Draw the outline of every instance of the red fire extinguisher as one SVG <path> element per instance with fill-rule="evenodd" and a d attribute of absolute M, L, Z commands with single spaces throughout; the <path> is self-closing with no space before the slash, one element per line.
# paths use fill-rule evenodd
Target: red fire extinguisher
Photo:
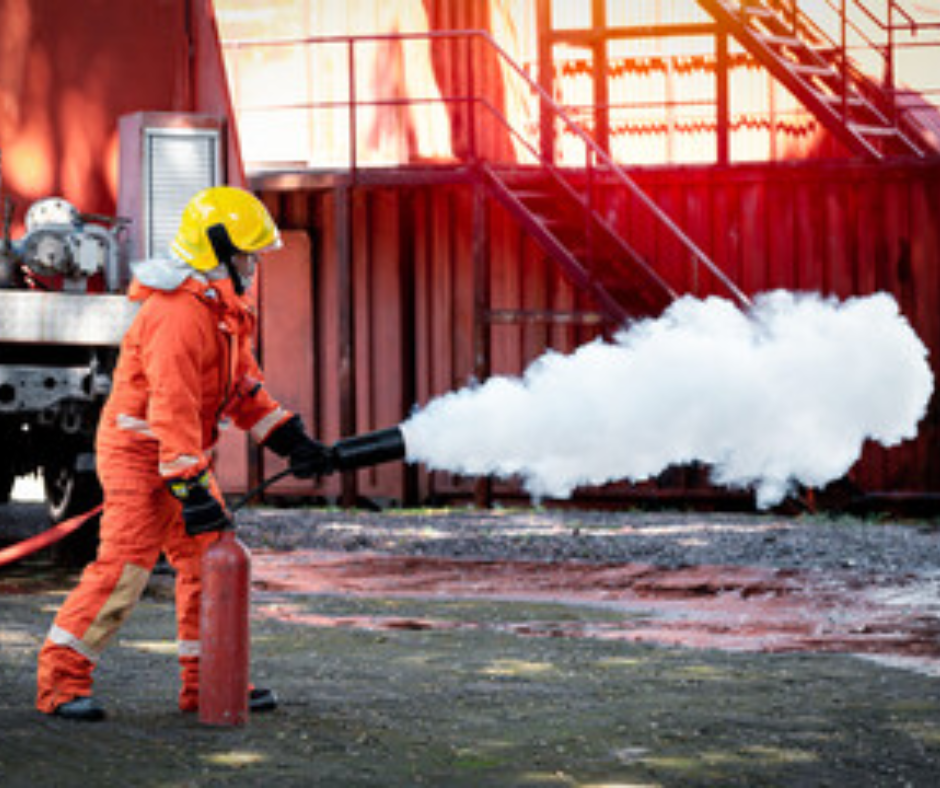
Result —
<path fill-rule="evenodd" d="M 222 726 L 239 726 L 247 723 L 248 715 L 250 634 L 249 627 L 250 553 L 232 531 L 223 531 L 218 540 L 209 546 L 204 554 L 200 622 L 201 657 L 200 662 L 199 719 L 202 724 Z"/>

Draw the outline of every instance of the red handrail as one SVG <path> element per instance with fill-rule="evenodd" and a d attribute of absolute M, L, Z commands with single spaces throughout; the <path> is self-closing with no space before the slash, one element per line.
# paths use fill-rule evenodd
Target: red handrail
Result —
<path fill-rule="evenodd" d="M 475 95 L 471 92 L 464 96 L 428 99 L 359 100 L 355 93 L 355 48 L 358 44 L 385 41 L 457 40 L 480 41 L 519 78 L 534 95 L 543 111 L 562 124 L 569 134 L 584 145 L 584 160 L 588 183 L 593 177 L 593 171 L 599 168 L 623 185 L 649 214 L 653 221 L 665 228 L 686 252 L 692 265 L 703 265 L 740 306 L 747 306 L 751 301 L 633 180 L 617 162 L 537 83 L 519 65 L 488 32 L 477 30 L 461 30 L 367 35 L 338 35 L 228 42 L 223 47 L 234 50 L 267 47 L 345 45 L 349 51 L 349 94 L 346 102 L 340 101 L 295 104 L 292 108 L 337 107 L 348 106 L 350 118 L 350 142 L 349 163 L 351 179 L 357 179 L 358 160 L 355 121 L 357 107 L 396 104 L 413 104 L 432 101 L 443 103 L 465 102 L 471 109 L 469 129 L 476 129 L 476 106 L 483 108 L 518 139 L 525 139 L 501 110 L 483 96 Z M 527 142 L 524 147 L 557 179 L 566 180 L 560 168 Z M 478 152 L 474 145 L 469 152 L 472 160 Z M 589 193 L 583 200 L 588 206 L 592 198 Z"/>

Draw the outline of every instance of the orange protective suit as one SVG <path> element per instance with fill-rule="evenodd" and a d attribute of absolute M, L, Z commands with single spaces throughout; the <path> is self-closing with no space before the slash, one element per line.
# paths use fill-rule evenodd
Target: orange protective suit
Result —
<path fill-rule="evenodd" d="M 217 536 L 211 533 L 192 538 L 185 533 L 180 504 L 167 489 L 166 479 L 196 476 L 209 466 L 211 450 L 217 439 L 220 420 L 231 419 L 261 442 L 292 415 L 266 393 L 250 344 L 255 318 L 227 278 L 209 283 L 190 277 L 172 291 L 155 290 L 134 281 L 129 296 L 143 305 L 123 340 L 112 392 L 103 412 L 97 437 L 98 471 L 105 497 L 98 554 L 58 613 L 39 656 L 37 708 L 47 714 L 76 697 L 91 695 L 93 669 L 103 649 L 131 613 L 162 550 L 176 571 L 176 611 L 182 681 L 179 708 L 193 711 L 198 705 L 199 620 L 201 553 Z"/>

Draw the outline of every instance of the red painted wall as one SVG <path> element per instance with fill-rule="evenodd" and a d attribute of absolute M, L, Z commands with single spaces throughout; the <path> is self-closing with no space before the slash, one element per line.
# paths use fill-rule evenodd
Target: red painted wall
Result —
<path fill-rule="evenodd" d="M 830 163 L 722 168 L 676 168 L 634 173 L 638 182 L 745 291 L 751 293 L 780 288 L 817 291 L 842 297 L 884 290 L 893 294 L 930 352 L 935 375 L 940 379 L 940 161 L 869 165 Z M 407 416 L 413 406 L 465 385 L 474 371 L 474 297 L 472 243 L 473 189 L 456 176 L 451 184 L 395 183 L 359 186 L 354 190 L 353 287 L 355 333 L 356 426 L 359 432 L 385 427 Z M 321 180 L 272 176 L 255 181 L 282 227 L 302 230 L 311 241 L 308 274 L 294 292 L 282 291 L 276 306 L 266 297 L 262 309 L 291 310 L 313 298 L 310 323 L 288 344 L 266 334 L 262 350 L 268 375 L 278 379 L 295 368 L 299 357 L 316 359 L 302 368 L 315 379 L 308 404 L 311 424 L 327 441 L 339 438 L 340 321 L 335 206 L 340 191 Z M 584 310 L 592 308 L 499 205 L 489 202 L 490 307 L 494 309 Z M 890 450 L 869 445 L 850 478 L 865 493 L 940 493 L 940 411 L 932 405 L 916 440 Z M 530 324 L 493 326 L 489 348 L 492 374 L 516 374 L 549 346 L 566 353 L 597 334 L 591 327 Z M 620 501 L 638 492 L 671 499 L 709 495 L 702 473 L 680 472 L 637 489 L 617 486 L 587 494 Z M 419 471 L 411 502 L 473 495 L 473 482 Z M 360 493 L 380 498 L 407 499 L 406 478 L 398 464 L 360 475 Z M 615 216 L 626 217 L 624 192 L 612 185 L 604 192 Z M 667 247 L 662 239 L 633 232 L 628 237 L 653 253 Z M 308 495 L 336 493 L 335 479 L 325 488 L 308 487 Z M 512 492 L 512 485 L 499 485 L 496 492 Z"/>
<path fill-rule="evenodd" d="M 124 114 L 140 111 L 197 111 L 229 115 L 229 103 L 210 0 L 0 0 L 0 151 L 3 157 L 3 190 L 17 200 L 17 223 L 33 200 L 52 195 L 64 196 L 83 212 L 114 213 L 117 193 L 117 119 Z M 230 163 L 235 181 L 241 177 L 236 139 L 231 136 Z"/>

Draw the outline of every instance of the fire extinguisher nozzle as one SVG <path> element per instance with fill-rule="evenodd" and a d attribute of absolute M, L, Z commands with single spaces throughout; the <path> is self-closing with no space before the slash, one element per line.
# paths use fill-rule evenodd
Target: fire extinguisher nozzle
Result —
<path fill-rule="evenodd" d="M 332 451 L 334 463 L 337 470 L 351 470 L 368 467 L 387 462 L 404 459 L 406 455 L 406 448 L 403 433 L 398 426 L 343 439 L 334 444 Z"/>

